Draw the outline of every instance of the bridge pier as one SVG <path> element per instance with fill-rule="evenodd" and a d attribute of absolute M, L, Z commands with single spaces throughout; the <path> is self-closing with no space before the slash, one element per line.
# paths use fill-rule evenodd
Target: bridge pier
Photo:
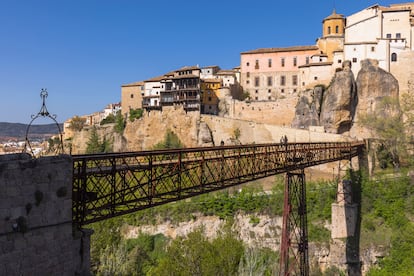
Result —
<path fill-rule="evenodd" d="M 0 155 L 0 275 L 90 275 L 89 246 L 91 231 L 85 230 L 81 231 L 73 230 L 72 217 L 72 157 L 65 155 L 35 159 L 27 154 Z"/>
<path fill-rule="evenodd" d="M 359 230 L 360 224 L 359 211 L 359 204 L 354 202 L 352 198 L 352 182 L 349 180 L 343 180 L 338 183 L 337 198 L 336 202 L 332 204 L 332 210 L 331 217 L 332 221 L 331 238 L 329 260 L 329 265 L 337 267 L 347 272 L 347 275 L 353 276 L 357 276 L 361 275 L 361 266 L 359 250 Z"/>

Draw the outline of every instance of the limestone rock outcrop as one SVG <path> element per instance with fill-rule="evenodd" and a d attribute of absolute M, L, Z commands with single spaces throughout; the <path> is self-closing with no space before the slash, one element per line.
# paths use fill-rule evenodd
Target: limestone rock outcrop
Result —
<path fill-rule="evenodd" d="M 353 121 L 357 99 L 356 83 L 355 82 L 354 76 L 350 68 L 350 62 L 344 62 L 342 71 L 337 71 L 329 87 L 324 94 L 321 110 L 320 119 L 320 125 L 325 127 L 326 132 L 342 134 L 350 130 Z"/>
<path fill-rule="evenodd" d="M 316 105 L 312 98 L 305 96 L 303 96 L 299 98 L 299 99 L 295 109 L 295 117 L 291 124 L 293 128 L 303 129 L 307 129 L 310 126 L 319 126 L 319 115 L 317 111 Z"/>
<path fill-rule="evenodd" d="M 306 129 L 310 126 L 323 126 L 328 133 L 342 134 L 350 130 L 355 112 L 355 107 L 357 103 L 356 84 L 352 71 L 350 69 L 350 62 L 345 61 L 342 70 L 338 70 L 335 74 L 330 85 L 326 90 L 321 86 L 316 86 L 309 96 L 301 96 L 296 107 L 295 118 L 292 123 L 292 127 Z"/>
<path fill-rule="evenodd" d="M 363 126 L 358 124 L 358 119 L 365 114 L 376 112 L 381 114 L 381 116 L 387 116 L 399 111 L 400 110 L 379 110 L 381 108 L 381 103 L 385 97 L 389 97 L 398 99 L 399 95 L 399 85 L 397 79 L 391 74 L 380 68 L 377 60 L 368 59 L 361 61 L 361 69 L 358 73 L 357 79 L 356 81 L 358 89 L 358 104 L 356 110 L 355 123 L 352 128 L 351 135 L 354 136 L 364 138 L 368 138 L 372 135 L 366 131 Z"/>
<path fill-rule="evenodd" d="M 361 138 L 369 138 L 370 135 L 365 126 L 358 125 L 358 118 L 367 113 L 378 112 L 381 107 L 381 103 L 385 97 L 389 97 L 398 99 L 399 95 L 399 85 L 397 79 L 391 74 L 380 68 L 377 60 L 366 59 L 361 62 L 361 69 L 358 74 L 356 81 L 351 70 L 351 63 L 348 61 L 344 61 L 342 70 L 337 71 L 326 91 L 318 91 L 316 86 L 309 96 L 303 96 L 299 99 L 296 109 L 295 118 L 292 123 L 292 127 L 306 129 L 310 126 L 324 126 L 325 132 L 341 134 L 349 132 L 351 136 Z M 381 110 L 380 116 L 388 116 L 401 111 L 396 110 Z"/>

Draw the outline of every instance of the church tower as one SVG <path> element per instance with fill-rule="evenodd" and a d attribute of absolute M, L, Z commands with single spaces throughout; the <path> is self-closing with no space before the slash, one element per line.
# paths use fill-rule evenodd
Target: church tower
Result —
<path fill-rule="evenodd" d="M 331 15 L 322 20 L 322 37 L 317 40 L 317 45 L 322 53 L 320 54 L 325 54 L 327 57 L 327 61 L 331 62 L 335 60 L 334 55 L 339 56 L 343 56 L 343 50 L 345 30 L 345 16 L 336 13 L 335 8 Z M 342 60 L 338 57 L 338 61 Z"/>

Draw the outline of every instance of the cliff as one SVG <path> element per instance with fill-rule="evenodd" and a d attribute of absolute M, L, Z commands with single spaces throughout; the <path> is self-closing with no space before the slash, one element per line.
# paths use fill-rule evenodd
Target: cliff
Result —
<path fill-rule="evenodd" d="M 331 133 L 343 134 L 350 133 L 351 137 L 360 138 L 358 139 L 371 137 L 364 126 L 358 125 L 358 118 L 365 114 L 374 112 L 381 108 L 380 104 L 384 97 L 390 97 L 398 100 L 399 95 L 398 90 L 398 82 L 393 75 L 378 67 L 378 61 L 368 59 L 361 61 L 361 69 L 358 73 L 356 81 L 351 70 L 351 62 L 345 61 L 341 70 L 336 72 L 328 88 L 323 90 L 319 85 L 310 91 L 306 91 L 303 96 L 299 99 L 296 106 L 295 117 L 292 123 L 292 127 L 297 128 L 306 129 L 312 126 L 323 126 L 326 132 Z M 381 116 L 387 116 L 400 110 L 381 110 Z"/>

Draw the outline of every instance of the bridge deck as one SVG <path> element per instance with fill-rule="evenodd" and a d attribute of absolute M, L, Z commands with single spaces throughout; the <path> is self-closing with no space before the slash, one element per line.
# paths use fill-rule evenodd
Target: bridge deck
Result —
<path fill-rule="evenodd" d="M 365 145 L 361 142 L 352 143 L 344 142 L 336 143 L 296 143 L 228 146 L 151 151 L 119 153 L 86 155 L 73 155 L 73 222 L 82 225 L 147 208 L 229 187 L 254 180 L 273 175 L 335 161 L 350 159 L 358 155 Z"/>

